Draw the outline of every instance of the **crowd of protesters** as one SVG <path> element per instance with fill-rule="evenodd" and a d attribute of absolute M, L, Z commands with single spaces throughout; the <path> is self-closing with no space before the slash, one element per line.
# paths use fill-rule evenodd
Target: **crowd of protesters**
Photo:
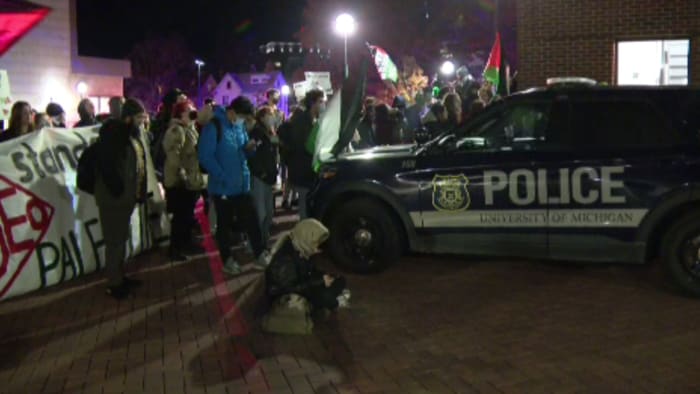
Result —
<path fill-rule="evenodd" d="M 325 109 L 327 98 L 322 90 L 310 90 L 288 117 L 278 107 L 281 93 L 274 89 L 268 90 L 265 103 L 257 109 L 247 97 L 239 96 L 223 107 L 209 98 L 199 110 L 181 90 L 173 89 L 164 96 L 156 115 L 151 117 L 140 100 L 114 97 L 109 100 L 109 113 L 97 115 L 92 101 L 83 99 L 76 108 L 80 120 L 71 127 L 99 127 L 94 166 L 95 184 L 93 194 L 100 214 L 106 260 L 107 294 L 117 299 L 126 298 L 142 282 L 125 274 L 126 246 L 130 236 L 132 213 L 138 205 L 146 203 L 152 190 L 160 184 L 165 193 L 165 209 L 170 219 L 170 239 L 167 255 L 168 261 L 181 262 L 204 254 L 201 237 L 205 231 L 195 219 L 195 205 L 202 199 L 218 249 L 222 271 L 230 275 L 239 275 L 244 269 L 232 249 L 244 245 L 253 254 L 252 268 L 265 271 L 267 296 L 274 303 L 264 326 L 275 332 L 295 331 L 284 312 L 276 316 L 272 311 L 283 302 L 285 309 L 300 297 L 314 309 L 332 309 L 348 305 L 349 294 L 344 278 L 327 274 L 317 269 L 311 260 L 318 252 L 330 233 L 320 222 L 310 219 L 306 199 L 317 177 L 313 169 L 313 147 L 309 147 L 310 138 Z M 459 130 L 471 117 L 498 98 L 489 84 L 479 85 L 467 74 L 458 75 L 457 83 L 420 90 L 414 97 L 395 96 L 388 105 L 372 97 L 365 98 L 360 121 L 348 150 L 364 149 L 382 145 L 413 144 Z M 0 135 L 0 143 L 46 128 L 66 128 L 66 113 L 58 103 L 50 104 L 39 114 L 26 102 L 17 102 L 12 106 L 8 127 Z M 288 209 L 296 202 L 300 221 L 290 232 L 282 234 L 274 243 L 271 235 L 276 208 L 275 191 L 281 191 L 280 209 Z"/>
<path fill-rule="evenodd" d="M 392 99 L 391 105 L 382 102 L 373 97 L 367 97 L 364 103 L 363 114 L 352 143 L 353 149 L 364 149 L 383 145 L 410 144 L 434 138 L 444 133 L 457 131 L 473 116 L 498 98 L 494 94 L 492 85 L 486 81 L 480 85 L 465 72 L 459 75 L 456 82 L 449 85 L 434 85 L 418 91 L 415 96 L 409 98 L 398 95 Z"/>
<path fill-rule="evenodd" d="M 279 108 L 280 92 L 272 88 L 266 95 L 267 101 L 257 109 L 247 97 L 239 96 L 225 106 L 218 105 L 210 99 L 198 110 L 182 91 L 175 89 L 165 95 L 153 120 L 140 100 L 114 97 L 109 100 L 109 114 L 96 114 L 95 107 L 89 99 L 81 100 L 77 108 L 80 121 L 68 127 L 66 113 L 58 103 L 50 103 L 44 113 L 38 113 L 26 102 L 16 102 L 12 107 L 8 128 L 0 134 L 1 143 L 47 128 L 99 127 L 94 166 L 95 184 L 93 194 L 100 214 L 106 261 L 107 293 L 117 299 L 126 298 L 141 282 L 125 275 L 126 247 L 131 231 L 130 219 L 137 205 L 147 203 L 151 171 L 164 190 L 167 212 L 170 218 L 170 239 L 167 255 L 169 261 L 185 261 L 205 253 L 200 241 L 201 229 L 195 219 L 195 205 L 202 198 L 212 220 L 223 271 L 233 276 L 244 270 L 231 251 L 238 244 L 247 244 L 254 257 L 253 268 L 268 271 L 269 295 L 275 297 L 295 290 L 308 298 L 311 303 L 333 308 L 343 302 L 344 281 L 316 270 L 297 271 L 297 267 L 308 267 L 310 257 L 317 253 L 329 232 L 321 223 L 308 218 L 306 196 L 314 183 L 313 160 L 307 141 L 325 106 L 326 98 L 321 90 L 311 90 L 289 120 Z M 276 207 L 274 195 L 278 187 L 283 190 L 282 209 L 298 203 L 300 220 L 299 227 L 283 237 L 272 247 L 271 231 Z"/>

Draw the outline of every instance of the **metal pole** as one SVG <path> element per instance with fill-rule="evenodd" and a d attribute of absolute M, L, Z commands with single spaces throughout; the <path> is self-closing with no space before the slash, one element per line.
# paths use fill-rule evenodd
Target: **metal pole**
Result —
<path fill-rule="evenodd" d="M 344 74 L 345 78 L 349 78 L 348 56 L 347 45 L 347 37 L 348 35 L 346 31 L 344 34 L 344 68 Z"/>
<path fill-rule="evenodd" d="M 494 37 L 499 31 L 499 21 L 498 23 L 499 17 L 499 0 L 495 0 L 494 21 Z"/>
<path fill-rule="evenodd" d="M 197 83 L 198 89 L 198 105 L 200 106 L 202 105 L 201 94 L 201 65 L 199 64 L 197 65 L 198 71 L 198 85 Z"/>

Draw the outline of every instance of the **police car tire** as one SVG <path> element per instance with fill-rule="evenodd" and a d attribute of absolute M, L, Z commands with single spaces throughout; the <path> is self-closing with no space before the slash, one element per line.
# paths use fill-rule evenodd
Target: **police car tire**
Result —
<path fill-rule="evenodd" d="M 329 246 L 330 252 L 334 260 L 341 268 L 360 274 L 369 274 L 383 271 L 399 258 L 401 254 L 401 246 L 400 227 L 384 205 L 369 198 L 353 199 L 343 205 L 331 219 Z M 344 249 L 341 229 L 344 224 L 357 218 L 359 216 L 372 220 L 374 225 L 379 229 L 380 234 L 372 234 L 381 237 L 374 241 L 379 243 L 381 254 L 372 265 L 361 264 L 355 259 L 345 254 Z"/>
<path fill-rule="evenodd" d="M 680 288 L 685 294 L 700 298 L 700 278 L 694 277 L 684 268 L 681 255 L 684 242 L 690 237 L 700 235 L 700 212 L 695 212 L 676 222 L 670 227 L 662 242 L 662 260 L 665 270 L 674 284 Z"/>

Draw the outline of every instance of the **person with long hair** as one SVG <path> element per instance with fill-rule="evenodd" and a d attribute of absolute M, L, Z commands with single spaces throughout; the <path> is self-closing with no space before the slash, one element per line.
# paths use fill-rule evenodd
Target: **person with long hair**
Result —
<path fill-rule="evenodd" d="M 391 108 L 387 105 L 382 103 L 375 106 L 375 138 L 377 145 L 387 145 L 398 144 L 400 141 L 400 113 L 396 110 Z"/>
<path fill-rule="evenodd" d="M 462 102 L 458 94 L 456 93 L 448 93 L 443 100 L 443 104 L 447 112 L 447 127 L 449 131 L 454 130 L 463 123 Z"/>
<path fill-rule="evenodd" d="M 278 172 L 278 149 L 279 141 L 274 131 L 277 119 L 273 108 L 264 106 L 257 111 L 255 124 L 249 132 L 249 138 L 257 144 L 256 154 L 250 158 L 248 162 L 252 177 L 251 184 L 251 194 L 253 198 L 260 227 L 263 245 L 267 245 L 270 239 L 270 233 L 274 211 L 273 187 L 276 183 Z"/>
<path fill-rule="evenodd" d="M 34 131 L 34 126 L 32 116 L 32 109 L 29 103 L 22 101 L 17 101 L 12 107 L 9 122 L 9 127 L 0 134 L 0 142 L 4 142 L 24 135 Z"/>

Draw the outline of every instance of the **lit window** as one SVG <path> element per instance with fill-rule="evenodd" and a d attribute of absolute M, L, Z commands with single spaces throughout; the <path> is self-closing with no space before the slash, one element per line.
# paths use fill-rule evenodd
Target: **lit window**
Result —
<path fill-rule="evenodd" d="M 617 85 L 649 85 L 654 86 L 677 85 L 688 85 L 688 78 L 689 40 L 651 40 L 647 41 L 620 41 L 617 45 Z"/>

